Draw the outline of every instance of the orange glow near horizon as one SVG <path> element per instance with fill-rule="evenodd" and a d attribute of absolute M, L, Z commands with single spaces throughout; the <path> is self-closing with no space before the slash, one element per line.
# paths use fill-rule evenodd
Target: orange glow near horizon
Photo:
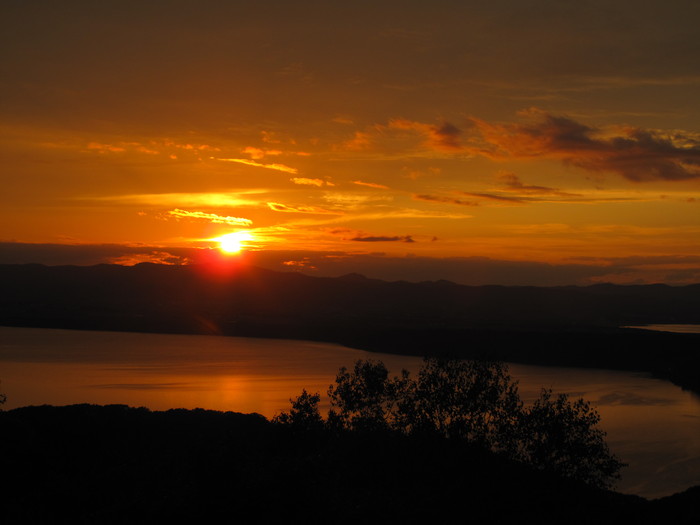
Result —
<path fill-rule="evenodd" d="M 607 20 L 635 20 L 624 27 L 627 46 L 619 46 L 619 34 L 581 1 L 562 12 L 556 5 L 512 14 L 517 1 L 490 3 L 475 11 L 469 3 L 452 2 L 448 10 L 424 3 L 403 3 L 400 8 L 380 2 L 347 11 L 343 3 L 329 3 L 312 17 L 298 16 L 296 3 L 282 2 L 271 14 L 264 4 L 249 4 L 243 17 L 235 2 L 206 2 L 200 11 L 123 9 L 130 16 L 115 17 L 106 2 L 83 14 L 77 1 L 59 12 L 27 2 L 0 3 L 0 19 L 15 40 L 4 53 L 0 113 L 0 171 L 14 175 L 0 193 L 0 261 L 7 263 L 78 264 L 155 262 L 164 264 L 213 259 L 234 267 L 246 259 L 279 270 L 291 270 L 284 262 L 308 261 L 299 271 L 331 274 L 353 272 L 393 279 L 532 284 L 597 282 L 690 284 L 700 282 L 700 100 L 697 96 L 700 39 L 694 18 L 677 8 L 630 10 L 626 3 L 615 3 Z M 100 54 L 80 51 L 80 43 L 89 41 Z M 617 49 L 601 60 L 600 49 Z M 673 60 L 653 60 L 659 52 Z"/>

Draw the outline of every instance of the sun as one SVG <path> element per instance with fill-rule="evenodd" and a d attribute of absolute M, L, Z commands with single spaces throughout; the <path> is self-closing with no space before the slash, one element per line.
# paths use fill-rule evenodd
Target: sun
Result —
<path fill-rule="evenodd" d="M 245 246 L 245 242 L 251 240 L 252 236 L 246 232 L 235 232 L 230 234 L 224 235 L 210 240 L 218 241 L 219 245 L 219 249 L 223 252 L 229 254 L 235 254 L 240 253 Z"/>

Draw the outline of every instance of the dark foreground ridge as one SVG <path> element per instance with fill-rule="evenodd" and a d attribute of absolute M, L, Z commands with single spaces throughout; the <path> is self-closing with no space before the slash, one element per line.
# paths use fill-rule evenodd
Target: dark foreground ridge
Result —
<path fill-rule="evenodd" d="M 490 453 L 455 442 L 418 439 L 379 433 L 334 434 L 320 431 L 305 432 L 270 423 L 262 415 L 183 409 L 158 412 L 123 406 L 74 405 L 63 407 L 24 407 L 0 413 L 0 468 L 3 472 L 2 519 L 4 523 L 165 523 L 172 522 L 381 523 L 419 522 L 426 523 L 582 523 L 697 523 L 699 510 L 697 506 L 698 487 L 671 497 L 651 501 L 600 489 L 534 471 Z"/>
<path fill-rule="evenodd" d="M 133 267 L 101 265 L 91 267 L 26 265 L 0 265 L 0 325 L 103 330 L 206 334 L 316 340 L 338 343 L 365 350 L 418 355 L 437 355 L 448 349 L 453 356 L 470 358 L 483 356 L 513 362 L 647 371 L 700 393 L 700 334 L 676 334 L 626 329 L 621 326 L 661 323 L 700 324 L 700 285 L 677 287 L 662 285 L 630 286 L 605 285 L 540 288 L 536 287 L 464 286 L 444 281 L 416 283 L 379 281 L 356 275 L 334 278 L 315 278 L 296 273 L 283 273 L 248 267 L 232 267 L 214 272 L 205 267 L 140 264 Z"/>

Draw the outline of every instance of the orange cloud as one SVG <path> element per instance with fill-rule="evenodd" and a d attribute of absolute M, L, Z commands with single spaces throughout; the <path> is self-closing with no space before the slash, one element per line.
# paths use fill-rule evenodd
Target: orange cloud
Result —
<path fill-rule="evenodd" d="M 458 205 L 465 206 L 479 206 L 478 202 L 472 201 L 466 201 L 454 198 L 434 195 L 424 194 L 414 194 L 413 197 L 414 200 L 419 200 L 423 201 L 445 203 Z"/>
<path fill-rule="evenodd" d="M 353 138 L 343 143 L 342 148 L 350 151 L 365 150 L 371 148 L 372 144 L 372 138 L 370 133 L 356 131 Z"/>
<path fill-rule="evenodd" d="M 242 152 L 250 155 L 252 159 L 257 159 L 255 160 L 261 159 L 268 155 L 273 156 L 281 155 L 283 152 L 280 150 L 266 150 L 259 148 L 249 146 L 243 149 Z"/>
<path fill-rule="evenodd" d="M 482 145 L 476 152 L 493 159 L 517 158 L 522 159 L 536 159 L 549 158 L 593 172 L 614 172 L 634 182 L 657 180 L 682 180 L 700 178 L 700 142 L 694 137 L 682 132 L 668 134 L 636 127 L 621 127 L 605 130 L 584 125 L 571 119 L 533 110 L 528 113 L 536 118 L 528 124 L 491 124 L 475 118 L 471 119 Z"/>
<path fill-rule="evenodd" d="M 371 182 L 366 182 L 358 180 L 354 180 L 356 181 L 350 181 L 354 184 L 378 189 L 389 189 L 389 187 L 385 185 L 380 184 Z"/>
<path fill-rule="evenodd" d="M 198 152 L 209 151 L 221 151 L 220 148 L 204 144 L 179 143 L 171 140 L 166 140 L 163 144 L 166 146 L 185 150 Z"/>
<path fill-rule="evenodd" d="M 394 119 L 389 122 L 388 128 L 392 129 L 409 130 L 415 131 L 423 135 L 426 140 L 426 145 L 434 149 L 445 151 L 458 151 L 462 149 L 459 139 L 462 131 L 450 123 L 446 122 L 439 126 L 403 119 Z"/>
<path fill-rule="evenodd" d="M 321 186 L 326 185 L 332 186 L 333 184 L 328 182 L 321 179 L 301 178 L 291 178 L 290 181 L 298 185 L 305 185 L 321 187 Z"/>
<path fill-rule="evenodd" d="M 225 224 L 237 226 L 248 226 L 252 225 L 252 221 L 248 219 L 238 217 L 226 216 L 221 216 L 216 214 L 194 211 L 194 212 L 178 209 L 167 212 L 170 215 L 179 218 L 187 218 L 208 220 L 209 222 L 217 224 Z"/>
<path fill-rule="evenodd" d="M 470 118 L 470 130 L 462 141 L 462 130 L 448 122 L 438 125 L 404 119 L 392 119 L 385 125 L 376 125 L 366 132 L 356 132 L 354 138 L 344 143 L 343 148 L 347 150 L 367 150 L 381 147 L 383 138 L 391 137 L 391 131 L 407 131 L 423 138 L 422 146 L 431 150 L 449 153 L 479 155 L 495 160 L 520 159 L 553 159 L 592 172 L 613 172 L 635 182 L 658 180 L 683 180 L 700 178 L 700 139 L 697 134 L 681 131 L 666 132 L 629 126 L 599 128 L 586 125 L 566 117 L 552 115 L 533 108 L 521 114 L 531 119 L 524 123 L 493 124 L 477 118 Z"/>
<path fill-rule="evenodd" d="M 117 256 L 107 259 L 107 264 L 116 264 L 126 266 L 131 266 L 145 262 L 150 263 L 168 265 L 177 265 L 188 264 L 192 262 L 191 258 L 179 256 L 175 256 L 166 251 L 157 251 L 155 250 L 147 253 L 136 253 Z"/>
<path fill-rule="evenodd" d="M 305 257 L 301 260 L 287 260 L 282 262 L 282 265 L 289 267 L 295 267 L 302 268 L 306 270 L 314 270 L 318 268 L 311 264 L 308 257 Z"/>
<path fill-rule="evenodd" d="M 124 147 L 107 144 L 103 144 L 95 142 L 91 142 L 87 144 L 87 148 L 92 150 L 96 150 L 100 153 L 115 152 L 123 152 L 127 150 Z"/>
<path fill-rule="evenodd" d="M 107 144 L 96 142 L 89 142 L 86 147 L 90 150 L 95 150 L 101 153 L 118 153 L 130 151 L 152 155 L 157 155 L 163 153 L 168 153 L 170 158 L 177 159 L 177 155 L 173 154 L 171 149 L 184 150 L 197 154 L 207 151 L 220 151 L 219 148 L 203 144 L 178 143 L 168 139 L 162 140 L 152 140 L 145 144 L 133 141 L 125 142 L 125 141 L 114 144 Z"/>
<path fill-rule="evenodd" d="M 257 162 L 253 160 L 246 159 L 228 158 L 212 158 L 215 160 L 238 163 L 250 166 L 263 168 L 286 172 L 288 173 L 297 174 L 298 170 L 295 168 L 287 166 L 283 164 L 265 164 Z"/>
<path fill-rule="evenodd" d="M 231 193 L 182 193 L 148 194 L 118 195 L 89 199 L 93 200 L 121 203 L 125 204 L 168 207 L 173 206 L 219 207 L 246 206 L 256 206 L 260 204 L 260 200 L 246 198 L 245 195 L 255 195 L 268 193 L 267 189 L 244 189 Z"/>
<path fill-rule="evenodd" d="M 263 142 L 274 144 L 278 144 L 281 143 L 281 140 L 277 139 L 274 132 L 265 131 L 261 131 L 261 135 Z"/>
<path fill-rule="evenodd" d="M 270 209 L 277 212 L 296 213 L 320 214 L 337 213 L 326 209 L 308 206 L 289 206 L 281 203 L 273 202 L 268 202 L 267 204 Z"/>
<path fill-rule="evenodd" d="M 148 148 L 140 145 L 136 147 L 136 150 L 142 153 L 150 154 L 151 155 L 155 155 L 160 154 L 160 151 Z"/>
<path fill-rule="evenodd" d="M 496 176 L 497 180 L 502 184 L 501 191 L 515 192 L 523 194 L 557 195 L 558 196 L 578 196 L 578 195 L 565 192 L 558 189 L 544 186 L 530 185 L 523 183 L 516 174 L 508 172 L 503 172 Z"/>
<path fill-rule="evenodd" d="M 342 143 L 338 149 L 349 151 L 371 151 L 387 153 L 391 150 L 395 153 L 402 150 L 430 150 L 445 153 L 456 153 L 466 151 L 460 142 L 461 130 L 448 122 L 438 125 L 398 118 L 390 120 L 387 124 L 376 124 L 363 131 L 356 131 L 353 138 Z"/>
<path fill-rule="evenodd" d="M 490 193 L 482 193 L 460 192 L 460 194 L 470 197 L 474 197 L 498 202 L 502 203 L 515 204 L 522 204 L 523 200 L 517 197 L 510 196 L 506 196 Z"/>
<path fill-rule="evenodd" d="M 252 147 L 247 147 L 242 150 L 242 152 L 250 155 L 252 159 L 260 159 L 264 158 L 265 154 L 264 150 L 258 148 Z"/>

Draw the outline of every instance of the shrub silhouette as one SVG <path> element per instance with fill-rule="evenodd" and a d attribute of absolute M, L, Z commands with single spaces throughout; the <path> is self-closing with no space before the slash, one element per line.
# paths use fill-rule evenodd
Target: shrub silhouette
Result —
<path fill-rule="evenodd" d="M 381 361 L 366 360 L 357 360 L 351 373 L 344 366 L 340 369 L 335 379 L 336 385 L 329 386 L 328 393 L 332 407 L 329 412 L 329 424 L 335 428 L 366 431 L 371 430 L 389 429 L 396 426 L 397 410 L 397 404 L 402 399 L 403 389 L 399 378 L 389 379 L 388 372 L 385 366 Z M 404 376 L 409 377 L 404 370 Z"/>
<path fill-rule="evenodd" d="M 335 431 L 368 432 L 383 431 L 415 436 L 436 436 L 480 446 L 537 468 L 604 488 L 610 488 L 624 464 L 611 454 L 604 440 L 605 432 L 595 427 L 601 419 L 599 415 L 583 398 L 571 402 L 565 394 L 553 398 L 551 390 L 543 390 L 533 405 L 525 408 L 518 394 L 517 383 L 512 380 L 504 363 L 493 361 L 468 361 L 452 359 L 426 358 L 415 380 L 404 369 L 399 376 L 391 378 L 382 361 L 358 360 L 351 371 L 343 366 L 328 391 L 331 406 L 325 423 L 318 410 L 319 394 L 310 395 L 305 390 L 292 404 L 292 410 L 274 418 L 277 423 L 294 425 L 299 428 L 324 426 Z"/>
<path fill-rule="evenodd" d="M 407 377 L 403 380 L 399 406 L 398 428 L 406 433 L 433 433 L 448 438 L 464 440 L 496 450 L 508 450 L 522 405 L 515 384 L 507 373 L 507 367 L 502 363 L 491 361 L 471 361 L 436 359 L 427 359 L 418 374 L 417 380 L 412 381 Z"/>
<path fill-rule="evenodd" d="M 320 400 L 320 394 L 315 394 L 311 395 L 304 389 L 301 395 L 294 400 L 290 399 L 292 406 L 290 412 L 273 417 L 272 422 L 279 424 L 288 425 L 298 430 L 305 431 L 317 430 L 323 428 L 324 423 L 318 407 Z"/>
<path fill-rule="evenodd" d="M 581 398 L 571 402 L 566 394 L 560 394 L 553 399 L 551 389 L 542 389 L 540 396 L 531 407 L 525 409 L 520 418 L 520 428 L 521 438 L 517 441 L 518 449 L 514 457 L 540 469 L 553 471 L 563 476 L 581 480 L 592 485 L 608 488 L 612 485 L 613 479 L 619 478 L 619 470 L 624 466 L 616 457 L 611 454 L 605 442 L 605 433 L 596 427 L 600 420 L 600 414 Z"/>

